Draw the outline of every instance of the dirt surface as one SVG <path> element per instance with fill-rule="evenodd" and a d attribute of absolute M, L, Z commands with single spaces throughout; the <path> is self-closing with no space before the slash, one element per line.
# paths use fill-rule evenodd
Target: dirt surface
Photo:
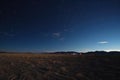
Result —
<path fill-rule="evenodd" d="M 120 55 L 74 55 L 56 54 L 16 54 L 11 54 L 7 53 L 9 54 L 0 54 L 0 80 L 120 80 Z"/>

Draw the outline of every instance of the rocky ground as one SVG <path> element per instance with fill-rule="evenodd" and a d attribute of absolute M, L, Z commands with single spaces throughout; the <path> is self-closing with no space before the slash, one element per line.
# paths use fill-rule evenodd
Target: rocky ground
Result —
<path fill-rule="evenodd" d="M 120 55 L 72 55 L 66 54 L 68 55 L 62 54 L 16 54 L 11 54 L 7 53 L 9 54 L 0 54 L 0 80 L 120 80 Z"/>

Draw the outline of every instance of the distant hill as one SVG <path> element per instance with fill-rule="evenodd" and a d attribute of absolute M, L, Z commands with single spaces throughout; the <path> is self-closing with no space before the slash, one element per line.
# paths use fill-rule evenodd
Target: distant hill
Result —
<path fill-rule="evenodd" d="M 81 54 L 79 52 L 71 51 L 63 52 L 65 51 L 61 52 L 55 52 L 51 54 Z"/>
<path fill-rule="evenodd" d="M 8 53 L 5 51 L 0 51 L 0 53 Z"/>
<path fill-rule="evenodd" d="M 95 51 L 93 52 L 87 52 L 84 54 L 88 54 L 101 55 L 114 55 L 115 54 L 120 55 L 120 52 L 118 51 L 112 51 L 108 52 L 104 51 Z"/>
<path fill-rule="evenodd" d="M 104 51 L 96 51 L 84 52 L 86 53 L 80 52 L 71 51 L 67 51 L 53 52 L 36 52 L 38 53 L 32 52 L 12 52 L 0 51 L 0 53 L 5 53 L 14 54 L 12 53 L 19 54 L 64 54 L 77 55 L 82 55 L 80 54 L 85 55 L 120 55 L 120 52 L 118 51 L 112 51 L 108 52 Z"/>

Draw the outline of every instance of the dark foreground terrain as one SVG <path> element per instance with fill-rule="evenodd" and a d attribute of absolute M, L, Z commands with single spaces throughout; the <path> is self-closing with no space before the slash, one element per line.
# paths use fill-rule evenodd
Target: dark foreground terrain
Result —
<path fill-rule="evenodd" d="M 1 53 L 0 56 L 0 80 L 120 80 L 120 55 L 91 55 L 93 54 L 87 55 L 82 55 L 58 54 L 12 54 L 4 53 L 6 54 Z"/>

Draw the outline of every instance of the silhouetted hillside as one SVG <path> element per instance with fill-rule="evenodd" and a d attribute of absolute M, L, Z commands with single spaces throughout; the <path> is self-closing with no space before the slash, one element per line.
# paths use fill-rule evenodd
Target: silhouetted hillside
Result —
<path fill-rule="evenodd" d="M 76 55 L 81 53 L 73 51 L 71 51 L 63 52 L 65 51 L 61 52 L 55 52 L 51 54 L 76 54 Z"/>
<path fill-rule="evenodd" d="M 104 51 L 96 51 L 92 52 L 88 52 L 84 54 L 88 54 L 91 55 L 89 54 L 96 55 L 120 55 L 120 52 L 116 51 L 112 51 L 108 52 Z"/>
<path fill-rule="evenodd" d="M 5 51 L 0 51 L 0 53 L 8 53 Z"/>

